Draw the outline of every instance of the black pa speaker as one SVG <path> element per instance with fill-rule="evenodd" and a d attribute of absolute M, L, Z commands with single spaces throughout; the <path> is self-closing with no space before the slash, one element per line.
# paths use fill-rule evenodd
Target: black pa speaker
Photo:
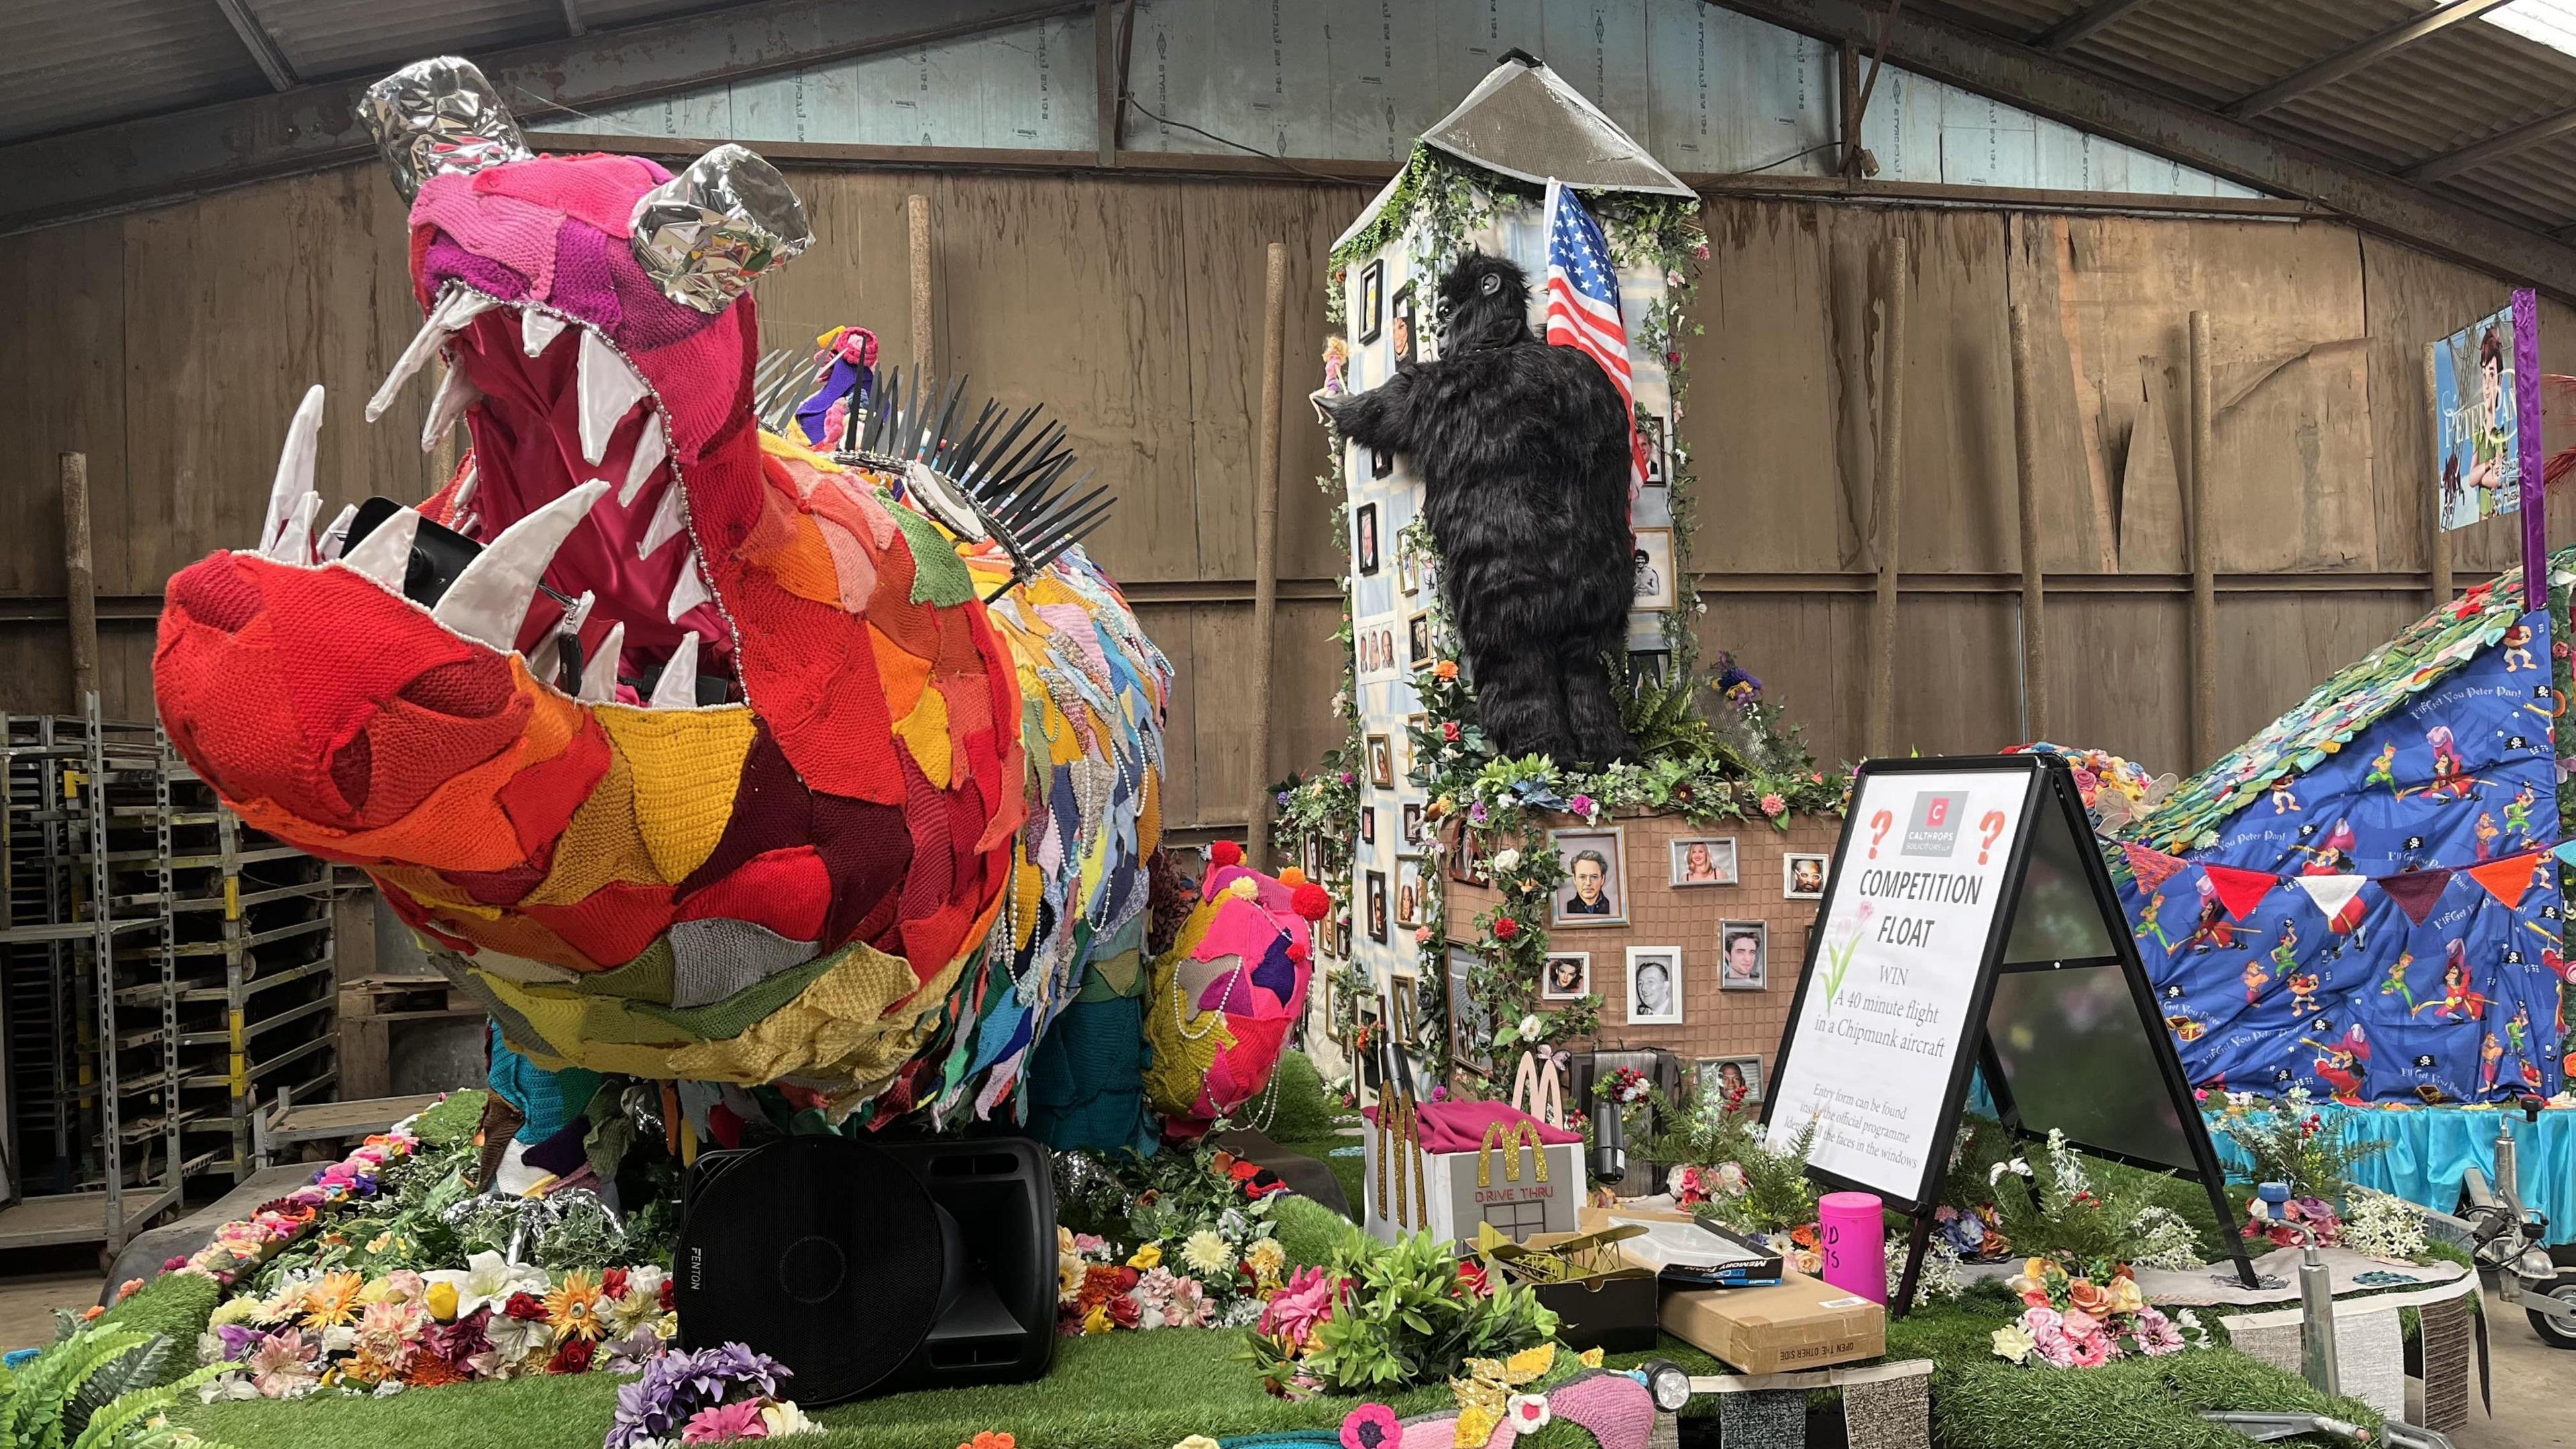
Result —
<path fill-rule="evenodd" d="M 1057 1293 L 1054 1189 L 1047 1150 L 1023 1137 L 894 1143 L 810 1134 L 701 1158 L 692 1174 L 675 1261 L 675 1304 L 685 1347 L 740 1342 L 777 1360 L 795 1373 L 789 1391 L 801 1404 L 826 1405 L 880 1392 L 1028 1380 L 1046 1372 L 1054 1347 Z"/>

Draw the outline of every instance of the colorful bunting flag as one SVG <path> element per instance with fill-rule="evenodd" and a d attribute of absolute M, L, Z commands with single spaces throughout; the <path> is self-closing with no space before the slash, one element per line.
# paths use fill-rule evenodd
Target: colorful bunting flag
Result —
<path fill-rule="evenodd" d="M 2452 872 L 2447 868 L 2431 867 L 2379 878 L 2376 882 L 2383 892 L 2396 901 L 2412 923 L 2419 926 L 2425 921 L 2446 890 Z"/>
<path fill-rule="evenodd" d="M 2468 868 L 2466 872 L 2509 910 L 2515 908 L 2532 885 L 2534 874 L 2529 856 L 2517 856 L 2497 860 Z"/>
<path fill-rule="evenodd" d="M 2349 874 L 2316 874 L 2293 877 L 2293 883 L 2303 889 L 2328 919 L 2339 922 L 2340 915 L 2358 894 L 2365 883 L 2366 877 Z"/>
<path fill-rule="evenodd" d="M 2149 892 L 2155 891 L 2188 863 L 2180 858 L 2136 843 L 2124 843 L 2121 848 L 2141 888 Z"/>
<path fill-rule="evenodd" d="M 2281 884 L 2281 877 L 2270 873 L 2211 864 L 2202 866 L 2221 903 L 2231 918 L 2241 919 L 2260 904 L 2262 897 Z"/>

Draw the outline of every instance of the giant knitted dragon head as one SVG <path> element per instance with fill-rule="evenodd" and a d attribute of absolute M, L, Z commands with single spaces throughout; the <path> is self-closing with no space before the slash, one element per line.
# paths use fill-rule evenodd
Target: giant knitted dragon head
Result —
<path fill-rule="evenodd" d="M 994 1107 L 1089 962 L 1141 945 L 1142 860 L 1156 845 L 1165 665 L 1109 582 L 1076 550 L 1046 561 L 1008 550 L 925 459 L 951 458 L 930 415 L 899 456 L 816 453 L 760 430 L 752 396 L 758 341 L 750 279 L 805 247 L 803 208 L 776 171 L 740 146 L 721 146 L 677 176 L 637 157 L 533 155 L 474 67 L 450 58 L 409 66 L 370 91 L 369 109 L 410 211 L 410 272 L 426 321 L 367 410 L 372 420 L 434 355 L 446 358 L 423 448 L 461 420 L 473 445 L 447 486 L 415 509 L 378 504 L 320 528 L 313 474 L 322 389 L 295 414 L 258 547 L 218 553 L 172 578 L 156 654 L 156 692 L 173 744 L 248 822 L 316 854 L 359 865 L 535 1060 L 664 1077 L 809 1084 L 844 1103 Z"/>

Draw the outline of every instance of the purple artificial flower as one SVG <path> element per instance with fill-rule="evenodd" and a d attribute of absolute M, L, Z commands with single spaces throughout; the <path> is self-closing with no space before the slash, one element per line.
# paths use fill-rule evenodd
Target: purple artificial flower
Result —
<path fill-rule="evenodd" d="M 733 1399 L 776 1398 L 778 1381 L 791 1375 L 787 1368 L 739 1343 L 728 1343 L 686 1355 L 667 1354 L 649 1361 L 639 1379 L 620 1387 L 605 1449 L 627 1449 L 639 1439 L 665 1439 L 699 1411 Z"/>
<path fill-rule="evenodd" d="M 222 1356 L 226 1360 L 238 1363 L 245 1359 L 250 1350 L 267 1336 L 262 1330 L 238 1323 L 228 1323 L 217 1327 L 215 1331 L 222 1344 Z"/>

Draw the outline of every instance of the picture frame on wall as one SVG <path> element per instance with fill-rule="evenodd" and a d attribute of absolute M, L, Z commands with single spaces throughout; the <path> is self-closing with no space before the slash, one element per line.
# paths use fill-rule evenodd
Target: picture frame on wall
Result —
<path fill-rule="evenodd" d="M 1733 837 L 1681 837 L 1670 841 L 1669 884 L 1676 888 L 1729 885 L 1740 884 L 1737 843 Z"/>
<path fill-rule="evenodd" d="M 1719 927 L 1720 960 L 1719 985 L 1724 991 L 1758 991 L 1767 989 L 1768 923 L 1757 920 L 1723 920 Z"/>
<path fill-rule="evenodd" d="M 1421 570 L 1417 554 L 1405 548 L 1399 540 L 1397 559 L 1397 583 L 1399 591 L 1406 596 L 1419 595 L 1421 581 Z"/>
<path fill-rule="evenodd" d="M 1380 571 L 1381 557 L 1378 524 L 1378 505 L 1374 502 L 1361 504 L 1353 514 L 1355 566 L 1362 576 L 1374 576 Z"/>
<path fill-rule="evenodd" d="M 1396 364 L 1400 366 L 1414 362 L 1417 358 L 1416 342 L 1418 327 L 1417 284 L 1409 279 L 1396 289 L 1391 316 L 1393 331 L 1393 349 Z"/>
<path fill-rule="evenodd" d="M 1372 806 L 1361 806 L 1359 813 L 1359 839 L 1362 844 L 1373 846 L 1377 838 L 1376 821 L 1377 810 Z"/>
<path fill-rule="evenodd" d="M 1628 921 L 1623 831 L 1616 826 L 1550 830 L 1550 841 L 1565 862 L 1566 878 L 1550 895 L 1551 927 L 1568 929 L 1625 925 Z"/>
<path fill-rule="evenodd" d="M 1645 946 L 1626 949 L 1627 1023 L 1633 1025 L 1683 1025 L 1683 1003 L 1682 952 L 1679 946 Z"/>
<path fill-rule="evenodd" d="M 1371 784 L 1380 789 L 1392 789 L 1395 784 L 1394 754 L 1391 738 L 1384 734 L 1371 734 L 1365 738 Z"/>
<path fill-rule="evenodd" d="M 1402 848 L 1409 850 L 1421 849 L 1429 843 L 1424 828 L 1424 805 L 1417 802 L 1408 802 L 1401 807 L 1401 830 L 1399 838 Z"/>
<path fill-rule="evenodd" d="M 1783 857 L 1784 899 L 1823 899 L 1830 859 L 1826 854 L 1790 853 Z"/>
<path fill-rule="evenodd" d="M 1460 831 L 1456 837 L 1455 847 L 1447 853 L 1445 867 L 1450 880 L 1467 884 L 1488 884 L 1492 878 L 1490 864 L 1476 842 L 1476 831 Z"/>
<path fill-rule="evenodd" d="M 1409 669 L 1417 671 L 1429 668 L 1437 661 L 1430 612 L 1426 609 L 1412 613 L 1406 620 L 1406 634 Z"/>
<path fill-rule="evenodd" d="M 1367 928 L 1370 938 L 1381 945 L 1390 941 L 1389 920 L 1388 878 L 1386 872 L 1372 869 L 1366 872 L 1365 907 L 1367 914 Z"/>
<path fill-rule="evenodd" d="M 1386 449 L 1370 449 L 1370 477 L 1375 480 L 1390 477 L 1394 470 L 1394 452 Z"/>
<path fill-rule="evenodd" d="M 1704 1096 L 1721 1103 L 1734 1099 L 1743 1104 L 1758 1104 L 1764 1100 L 1765 1076 L 1763 1059 L 1758 1055 L 1747 1055 L 1703 1059 L 1696 1063 L 1700 1090 Z"/>
<path fill-rule="evenodd" d="M 1590 993 L 1591 954 L 1587 952 L 1549 952 L 1543 964 L 1540 998 L 1544 1000 L 1563 1001 L 1579 1000 Z"/>
<path fill-rule="evenodd" d="M 1649 685 L 1660 687 L 1665 683 L 1670 671 L 1671 651 L 1659 650 L 1630 650 L 1627 655 L 1627 673 L 1632 688 Z"/>
<path fill-rule="evenodd" d="M 1380 336 L 1385 303 L 1384 258 L 1378 258 L 1369 262 L 1363 269 L 1357 283 L 1357 291 L 1353 313 L 1357 340 L 1363 344 L 1374 342 Z"/>
<path fill-rule="evenodd" d="M 1641 528 L 1634 531 L 1634 580 L 1633 611 L 1670 610 L 1677 606 L 1677 582 L 1674 576 L 1673 531 L 1669 528 Z"/>
<path fill-rule="evenodd" d="M 1670 475 L 1667 453 L 1667 425 L 1663 417 L 1639 409 L 1636 415 L 1635 424 L 1646 462 L 1643 485 L 1647 487 L 1664 487 L 1669 485 Z"/>
<path fill-rule="evenodd" d="M 1489 1005 L 1479 1000 L 1472 988 L 1472 972 L 1478 958 L 1473 947 L 1451 944 L 1447 956 L 1447 1000 L 1449 1016 L 1451 1063 L 1476 1075 L 1490 1077 L 1493 1069 L 1491 1045 L 1495 1030 Z"/>
<path fill-rule="evenodd" d="M 1395 923 L 1399 928 L 1410 930 L 1422 926 L 1425 909 L 1422 861 L 1417 857 L 1400 857 L 1397 862 L 1396 881 Z"/>

